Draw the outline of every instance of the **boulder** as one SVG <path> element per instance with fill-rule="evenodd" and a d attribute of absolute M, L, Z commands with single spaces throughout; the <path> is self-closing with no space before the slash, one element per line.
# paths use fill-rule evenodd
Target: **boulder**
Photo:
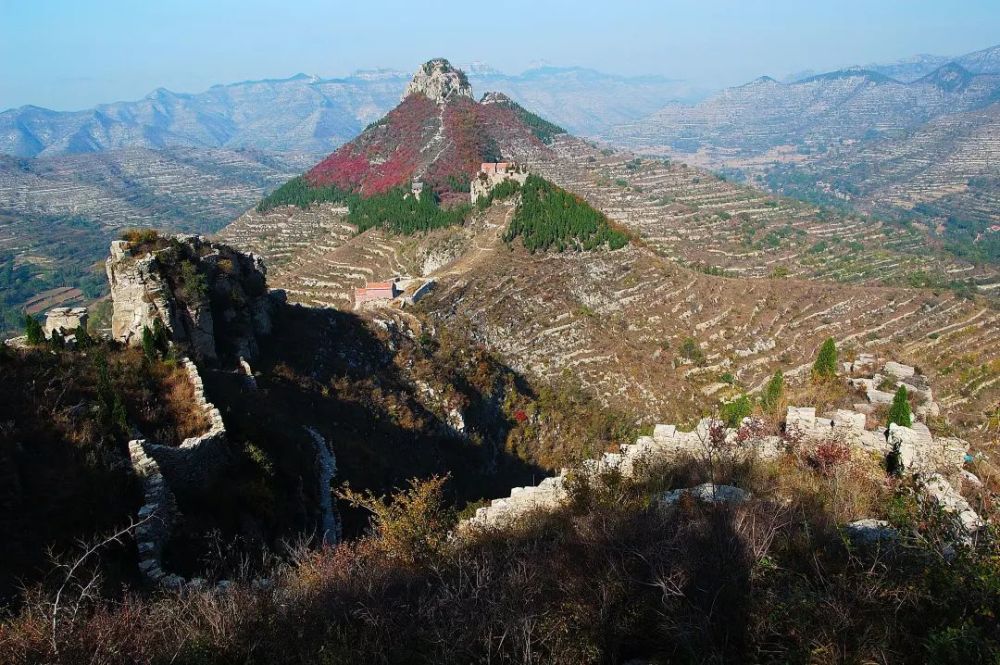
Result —
<path fill-rule="evenodd" d="M 973 534 L 986 525 L 982 518 L 972 508 L 966 499 L 939 473 L 933 473 L 922 479 L 921 487 L 922 493 L 940 509 L 953 517 L 962 537 L 965 538 Z"/>
<path fill-rule="evenodd" d="M 791 430 L 796 430 L 804 432 L 814 429 L 816 425 L 815 407 L 799 407 L 789 406 L 786 413 L 786 429 Z"/>
<path fill-rule="evenodd" d="M 891 405 L 895 395 L 892 393 L 881 391 L 874 388 L 869 388 L 866 393 L 867 398 L 871 404 L 884 404 Z"/>
<path fill-rule="evenodd" d="M 743 489 L 728 485 L 716 485 L 712 483 L 704 483 L 695 487 L 675 490 L 662 493 L 654 501 L 664 506 L 673 506 L 685 496 L 689 496 L 700 502 L 718 504 L 718 503 L 737 504 L 744 503 L 750 499 L 751 494 Z"/>
<path fill-rule="evenodd" d="M 894 542 L 899 539 L 899 532 L 886 521 L 872 518 L 866 518 L 849 523 L 842 528 L 850 541 L 856 545 L 867 546 Z"/>
<path fill-rule="evenodd" d="M 831 418 L 834 428 L 840 430 L 844 429 L 856 432 L 864 431 L 867 420 L 866 414 L 844 409 L 837 409 Z"/>
<path fill-rule="evenodd" d="M 916 372 L 914 367 L 891 361 L 887 361 L 884 366 L 882 371 L 898 380 L 907 379 L 914 376 Z"/>
<path fill-rule="evenodd" d="M 677 432 L 675 425 L 658 424 L 654 426 L 653 437 L 654 441 L 662 441 L 669 440 L 675 437 Z"/>

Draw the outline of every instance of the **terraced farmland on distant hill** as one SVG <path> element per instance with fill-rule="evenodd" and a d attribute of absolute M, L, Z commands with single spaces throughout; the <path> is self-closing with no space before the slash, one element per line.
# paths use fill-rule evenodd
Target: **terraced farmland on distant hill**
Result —
<path fill-rule="evenodd" d="M 444 325 L 463 329 L 476 341 L 498 351 L 515 369 L 556 380 L 568 370 L 609 404 L 625 406 L 655 418 L 681 421 L 699 415 L 735 389 L 720 378 L 730 372 L 739 386 L 757 389 L 776 368 L 796 367 L 804 378 L 820 342 L 832 335 L 844 348 L 884 353 L 921 365 L 932 376 L 953 417 L 978 427 L 1000 395 L 998 353 L 1000 346 L 1000 312 L 987 304 L 961 297 L 951 291 L 834 283 L 827 280 L 717 277 L 689 269 L 643 245 L 613 252 L 531 254 L 501 241 L 513 204 L 499 202 L 464 225 L 417 236 L 392 235 L 375 228 L 356 236 L 340 210 L 333 207 L 280 208 L 263 215 L 252 211 L 222 232 L 224 240 L 258 251 L 274 266 L 268 277 L 273 286 L 286 289 L 292 301 L 318 306 L 351 307 L 352 288 L 397 274 L 436 281 L 438 286 L 417 306 Z M 692 359 L 685 356 L 688 338 L 699 348 Z M 711 249 L 713 235 L 703 241 Z"/>
<path fill-rule="evenodd" d="M 673 104 L 641 121 L 621 126 L 606 134 L 610 141 L 647 154 L 667 156 L 717 170 L 778 193 L 858 212 L 874 213 L 897 220 L 921 222 L 931 233 L 933 246 L 949 250 L 954 256 L 979 263 L 1000 264 L 1000 238 L 993 229 L 1000 221 L 997 203 L 1000 191 L 1000 72 L 996 68 L 1000 46 L 947 62 L 917 80 L 902 82 L 873 71 L 856 68 L 832 72 L 784 84 L 765 77 L 721 92 L 694 106 Z"/>
<path fill-rule="evenodd" d="M 221 233 L 221 239 L 259 254 L 271 265 L 270 285 L 285 289 L 293 303 L 350 309 L 353 288 L 399 275 L 436 284 L 415 306 L 441 326 L 460 330 L 476 342 L 500 353 L 508 365 L 532 376 L 561 381 L 568 374 L 604 402 L 661 422 L 684 422 L 712 409 L 721 397 L 759 388 L 776 369 L 794 368 L 788 376 L 805 378 L 820 343 L 833 336 L 845 352 L 878 352 L 921 366 L 943 393 L 937 397 L 968 427 L 983 426 L 993 415 L 1000 392 L 1000 311 L 982 296 L 1000 281 L 994 269 L 973 266 L 928 250 L 927 237 L 919 229 L 887 224 L 768 195 L 687 166 L 605 150 L 564 134 L 518 155 L 531 170 L 568 189 L 639 238 L 618 251 L 527 251 L 522 244 L 503 240 L 519 204 L 520 193 L 468 214 L 463 225 L 407 235 L 389 233 L 389 224 L 358 233 L 345 208 L 327 202 L 301 208 L 284 204 L 248 212 Z M 430 131 L 434 113 L 424 113 L 412 133 L 415 145 L 404 145 L 399 116 L 390 114 L 383 136 L 371 132 L 323 163 L 328 165 L 359 154 L 355 197 L 398 150 L 435 157 L 414 163 L 437 163 L 437 156 L 452 154 L 464 133 Z M 462 160 L 444 160 L 452 175 L 470 167 Z M 470 91 L 453 84 L 450 90 L 463 90 L 459 107 L 472 104 Z M 437 73 L 457 82 L 460 76 L 443 65 Z M 441 116 L 457 102 L 440 99 Z M 440 78 L 436 75 L 424 82 L 429 91 Z M 500 135 L 507 145 L 528 145 Z M 410 99 L 402 108 L 430 102 Z"/>
<path fill-rule="evenodd" d="M 609 216 L 637 230 L 651 247 L 683 264 L 734 275 L 760 277 L 776 275 L 837 281 L 904 285 L 932 274 L 940 284 L 959 279 L 975 283 L 988 294 L 1000 280 L 996 269 L 972 265 L 929 250 L 927 235 L 915 228 L 881 223 L 860 215 L 847 215 L 790 199 L 773 197 L 753 188 L 733 184 L 704 171 L 673 162 L 637 158 L 598 149 L 578 139 L 567 137 L 558 139 L 552 147 L 558 157 L 538 164 L 537 169 L 554 181 L 585 198 Z"/>
<path fill-rule="evenodd" d="M 17 322 L 19 308 L 38 293 L 57 287 L 75 296 L 65 302 L 80 300 L 75 287 L 83 287 L 91 297 L 106 289 L 102 266 L 94 266 L 106 255 L 108 239 L 129 226 L 156 226 L 175 231 L 209 231 L 218 229 L 270 190 L 316 160 L 309 156 L 274 157 L 248 151 L 132 150 L 32 159 L 0 158 L 0 313 L 0 330 Z"/>

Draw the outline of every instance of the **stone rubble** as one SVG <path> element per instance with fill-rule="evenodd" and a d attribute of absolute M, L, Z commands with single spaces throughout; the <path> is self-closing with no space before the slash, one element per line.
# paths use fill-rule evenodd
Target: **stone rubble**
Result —
<path fill-rule="evenodd" d="M 694 487 L 674 490 L 663 493 L 654 500 L 664 506 L 672 506 L 680 502 L 683 497 L 690 497 L 702 503 L 719 503 L 738 504 L 747 502 L 752 496 L 749 492 L 738 487 L 727 485 L 716 485 L 712 483 L 704 483 Z"/>
<path fill-rule="evenodd" d="M 952 515 L 961 540 L 968 542 L 973 534 L 985 526 L 985 522 L 972 508 L 966 499 L 939 473 L 933 473 L 921 478 L 921 488 L 922 494 L 944 513 Z"/>
<path fill-rule="evenodd" d="M 42 327 L 45 338 L 51 338 L 53 332 L 58 331 L 65 336 L 72 335 L 79 326 L 86 330 L 88 319 L 87 307 L 57 307 L 47 311 L 45 315 L 45 322 Z"/>
<path fill-rule="evenodd" d="M 312 427 L 305 427 L 306 432 L 310 435 L 315 445 L 317 465 L 317 480 L 319 500 L 320 524 L 320 533 L 322 542 L 326 545 L 336 545 L 341 539 L 341 525 L 334 506 L 330 490 L 330 484 L 336 474 L 336 462 L 335 457 L 324 437 Z"/>
<path fill-rule="evenodd" d="M 147 441 L 140 439 L 129 441 L 129 453 L 133 469 L 141 481 L 143 489 L 143 502 L 138 512 L 138 525 L 135 531 L 135 538 L 139 555 L 139 570 L 146 582 L 155 585 L 173 581 L 162 568 L 162 550 L 170 536 L 170 532 L 176 516 L 176 505 L 175 500 L 161 473 L 157 461 L 146 452 Z"/>
<path fill-rule="evenodd" d="M 833 439 L 882 455 L 888 455 L 898 444 L 905 471 L 917 474 L 930 496 L 945 511 L 955 513 L 965 533 L 972 533 L 983 525 L 982 520 L 942 474 L 961 476 L 969 443 L 954 437 L 933 438 L 925 423 L 915 422 L 908 428 L 893 424 L 887 429 L 867 430 L 867 413 L 842 408 L 818 417 L 814 407 L 788 406 L 785 431 L 806 446 Z M 639 475 L 651 462 L 708 454 L 710 450 L 710 429 L 714 421 L 706 418 L 700 421 L 693 431 L 685 432 L 670 424 L 655 424 L 652 436 L 639 436 L 634 444 L 623 445 L 618 453 L 606 452 L 600 458 L 586 460 L 574 471 L 591 478 L 609 472 L 618 472 L 627 477 Z M 459 524 L 459 533 L 472 529 L 502 527 L 533 511 L 558 509 L 569 498 L 565 486 L 568 471 L 564 470 L 557 476 L 546 478 L 536 486 L 513 488 L 509 496 L 492 500 L 490 505 L 479 508 L 474 516 Z M 659 502 L 671 504 L 687 493 L 700 500 L 740 502 L 750 499 L 749 494 L 737 487 L 705 485 L 672 491 L 662 494 Z M 775 436 L 754 437 L 731 448 L 738 454 L 755 454 L 762 459 L 774 459 L 786 450 L 785 441 Z M 887 537 L 884 524 L 875 520 L 861 520 L 845 527 L 862 541 Z M 920 378 L 907 366 L 892 362 L 891 371 L 914 383 Z M 874 369 L 876 363 L 872 356 L 861 354 L 851 367 Z M 726 428 L 724 437 L 729 444 L 736 443 L 737 431 Z"/>

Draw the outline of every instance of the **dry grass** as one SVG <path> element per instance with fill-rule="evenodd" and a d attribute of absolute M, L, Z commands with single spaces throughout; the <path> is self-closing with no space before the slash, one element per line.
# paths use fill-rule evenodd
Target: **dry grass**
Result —
<path fill-rule="evenodd" d="M 268 587 L 241 580 L 225 591 L 206 590 L 90 603 L 54 632 L 40 600 L 0 628 L 0 660 L 6 663 L 349 663 L 607 663 L 638 659 L 648 662 L 986 662 L 1000 640 L 989 613 L 1000 608 L 995 545 L 983 540 L 978 558 L 960 550 L 950 564 L 920 548 L 894 554 L 857 552 L 845 545 L 836 525 L 863 516 L 898 516 L 906 512 L 891 508 L 896 490 L 867 458 L 855 457 L 821 474 L 793 453 L 772 463 L 758 464 L 744 479 L 756 496 L 740 506 L 707 506 L 688 501 L 669 511 L 650 505 L 652 486 L 703 479 L 707 471 L 696 460 L 652 471 L 648 484 L 635 484 L 614 476 L 580 487 L 572 506 L 552 514 L 536 514 L 510 530 L 481 532 L 463 540 L 440 539 L 447 525 L 437 520 L 441 483 L 417 484 L 392 504 L 375 504 L 375 530 L 371 536 L 333 549 L 296 551 L 290 563 L 276 570 Z M 908 527 L 923 534 L 926 519 Z M 418 540 L 399 536 L 421 532 Z"/>
<path fill-rule="evenodd" d="M 161 389 L 161 403 L 173 417 L 175 437 L 182 441 L 187 438 L 199 435 L 207 431 L 211 424 L 205 412 L 198 407 L 195 401 L 194 387 L 191 382 L 186 370 L 182 367 L 175 365 L 165 365 L 160 368 L 158 379 Z"/>

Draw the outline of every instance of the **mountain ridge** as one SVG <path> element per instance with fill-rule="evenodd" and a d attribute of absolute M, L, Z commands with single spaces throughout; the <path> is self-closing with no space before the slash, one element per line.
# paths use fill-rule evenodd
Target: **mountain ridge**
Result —
<path fill-rule="evenodd" d="M 160 87 L 138 100 L 107 103 L 76 111 L 58 111 L 27 104 L 0 112 L 0 153 L 26 157 L 140 147 L 159 149 L 167 147 L 251 148 L 279 152 L 328 152 L 342 145 L 396 104 L 409 80 L 409 75 L 395 70 L 360 70 L 344 77 L 325 78 L 301 73 L 287 78 L 269 78 L 217 84 L 202 92 L 176 92 Z M 520 104 L 534 108 L 559 124 L 585 134 L 594 134 L 611 125 L 647 115 L 672 99 L 692 99 L 700 94 L 692 84 L 657 76 L 629 77 L 606 74 L 583 68 L 543 67 L 515 75 L 490 73 L 470 76 L 471 81 L 479 88 L 500 89 Z M 169 105 L 153 108 L 158 99 Z"/>

